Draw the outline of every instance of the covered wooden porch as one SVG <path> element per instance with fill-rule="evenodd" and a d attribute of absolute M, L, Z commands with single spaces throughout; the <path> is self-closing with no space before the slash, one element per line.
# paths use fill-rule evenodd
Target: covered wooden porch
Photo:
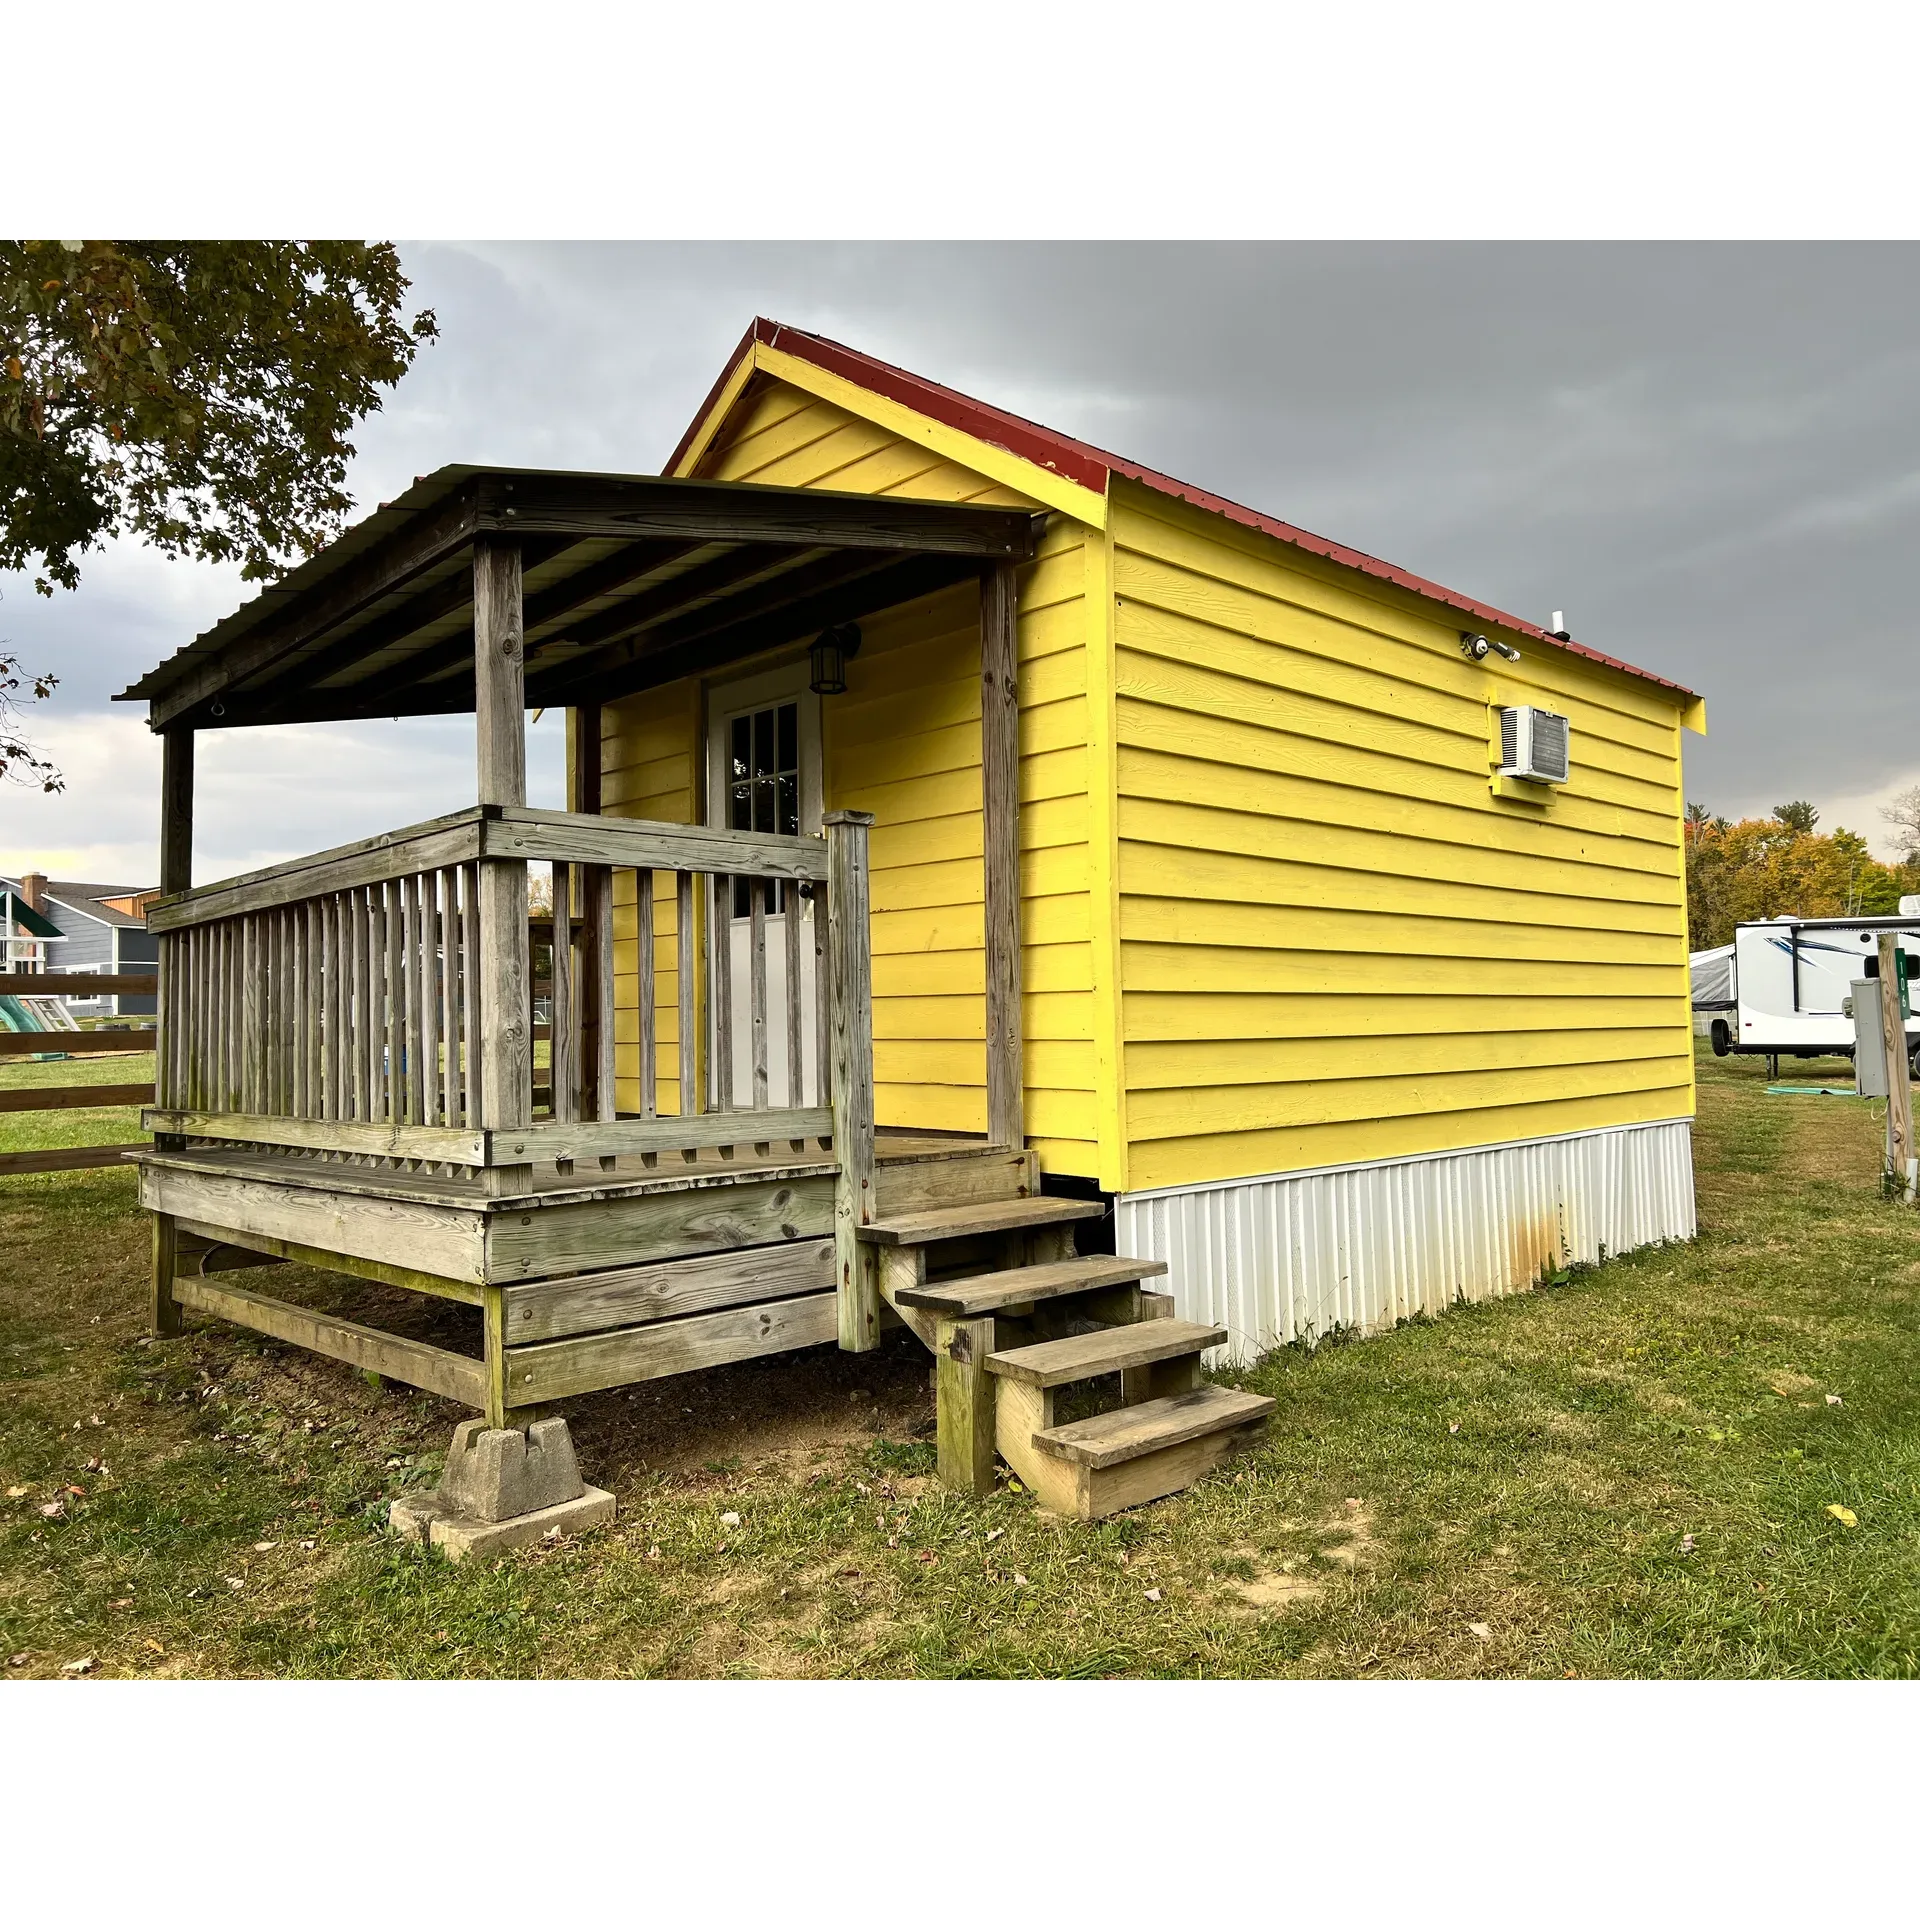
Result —
<path fill-rule="evenodd" d="M 483 1408 L 492 1420 L 586 1388 L 824 1339 L 858 1351 L 878 1344 L 884 1309 L 866 1229 L 888 1210 L 1035 1194 L 1021 1120 L 1014 642 L 1015 570 L 1034 550 L 1035 515 L 743 485 L 451 467 L 428 478 L 128 689 L 164 739 L 160 1019 L 152 1150 L 142 1161 L 143 1198 L 156 1215 L 155 1321 L 164 1332 L 187 1306 L 290 1337 Z M 575 738 L 597 740 L 603 702 L 805 642 L 825 630 L 970 580 L 979 582 L 984 710 L 989 1127 L 983 1138 L 889 1138 L 874 1129 L 865 814 L 827 814 L 818 838 L 605 816 L 595 755 L 576 755 L 566 811 L 526 807 L 525 711 L 575 708 Z M 191 887 L 194 741 L 212 728 L 467 712 L 476 714 L 475 806 L 231 880 Z M 485 1360 L 417 1354 L 212 1278 L 220 1266 L 290 1258 L 470 1301 L 486 1318 Z M 619 1105 L 615 1031 L 637 1056 L 638 1102 Z M 506 1291 L 572 1283 L 601 1276 L 566 1307 Z M 599 1346 L 530 1366 L 532 1335 Z M 551 873 L 551 912 L 530 911 L 530 876 Z M 735 952 L 745 922 L 745 966 L 717 962 L 716 928 Z"/>

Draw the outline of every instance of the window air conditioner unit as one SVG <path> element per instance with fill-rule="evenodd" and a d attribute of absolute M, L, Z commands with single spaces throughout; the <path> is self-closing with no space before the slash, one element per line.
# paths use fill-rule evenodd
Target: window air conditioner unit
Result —
<path fill-rule="evenodd" d="M 1566 718 L 1535 707 L 1509 707 L 1501 709 L 1501 775 L 1542 784 L 1562 784 L 1570 779 L 1570 725 Z"/>

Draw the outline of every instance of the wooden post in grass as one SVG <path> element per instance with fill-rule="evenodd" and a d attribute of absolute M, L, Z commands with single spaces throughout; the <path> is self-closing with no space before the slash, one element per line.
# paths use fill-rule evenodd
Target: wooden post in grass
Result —
<path fill-rule="evenodd" d="M 183 1331 L 181 1309 L 173 1293 L 179 1255 L 179 1233 L 174 1216 L 157 1212 L 151 1216 L 151 1239 L 152 1261 L 150 1329 L 155 1338 L 176 1337 Z"/>
<path fill-rule="evenodd" d="M 1909 1062 L 1899 972 L 1899 939 L 1894 931 L 1880 934 L 1877 946 L 1882 1035 L 1888 1093 L 1887 1167 L 1901 1200 L 1912 1205 L 1920 1191 L 1920 1163 L 1915 1157 Z"/>

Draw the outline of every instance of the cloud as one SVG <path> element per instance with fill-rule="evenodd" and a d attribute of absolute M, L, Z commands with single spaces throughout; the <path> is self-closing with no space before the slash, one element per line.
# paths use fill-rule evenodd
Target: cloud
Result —
<path fill-rule="evenodd" d="M 1792 794 L 1867 796 L 1920 779 L 1910 701 L 1911 561 L 1920 505 L 1912 448 L 1920 441 L 1920 249 L 1853 245 L 769 245 L 406 245 L 402 254 L 443 335 L 358 436 L 352 484 L 367 507 L 449 460 L 656 471 L 755 312 L 817 330 L 1536 619 L 1563 608 L 1576 637 L 1704 692 L 1712 731 L 1686 748 L 1691 791 L 1720 811 L 1763 811 Z M 411 723 L 373 738 L 320 728 L 210 746 L 199 825 L 210 864 L 312 848 L 466 799 L 457 746 Z M 38 602 L 21 581 L 0 581 L 0 641 L 61 672 L 61 726 L 118 714 L 108 696 L 247 596 L 231 577 L 118 547 L 90 561 L 80 593 Z M 54 806 L 0 798 L 0 847 L 150 849 L 155 785 L 147 749 L 123 725 Z"/>

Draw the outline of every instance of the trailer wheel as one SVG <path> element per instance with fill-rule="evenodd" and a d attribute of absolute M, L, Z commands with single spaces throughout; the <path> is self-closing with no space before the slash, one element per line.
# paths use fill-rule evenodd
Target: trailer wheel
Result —
<path fill-rule="evenodd" d="M 1716 1019 L 1711 1026 L 1710 1038 L 1712 1050 L 1715 1056 L 1725 1058 L 1732 1050 L 1732 1037 L 1727 1023 Z"/>
<path fill-rule="evenodd" d="M 1920 1079 L 1920 1039 L 1909 1044 L 1909 1055 L 1910 1079 Z"/>

